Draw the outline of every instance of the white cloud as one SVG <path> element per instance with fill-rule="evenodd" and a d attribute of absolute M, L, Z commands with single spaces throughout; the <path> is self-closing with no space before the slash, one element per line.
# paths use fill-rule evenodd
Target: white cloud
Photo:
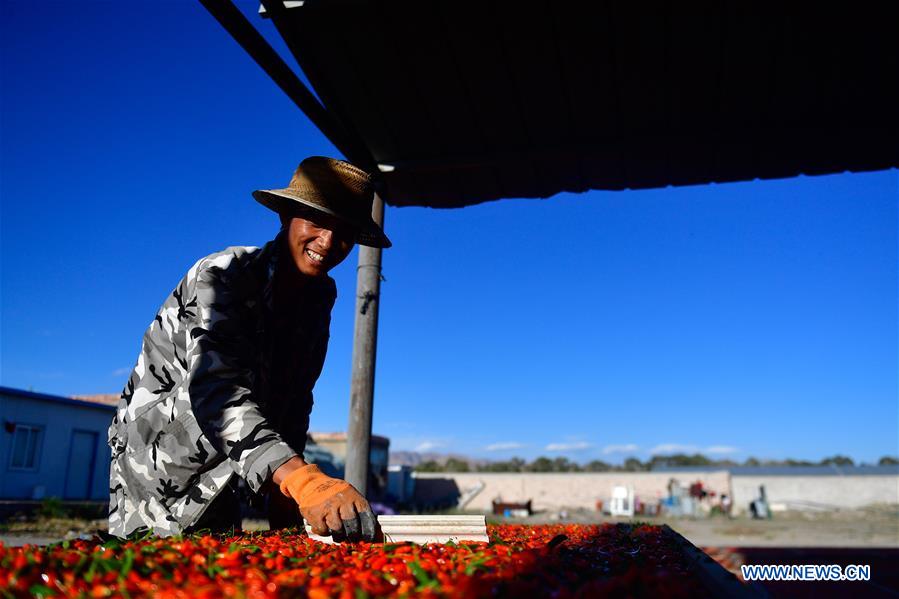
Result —
<path fill-rule="evenodd" d="M 517 442 L 498 442 L 489 445 L 485 447 L 485 451 L 500 451 L 517 449 L 525 447 L 525 445 L 521 443 Z"/>
<path fill-rule="evenodd" d="M 698 451 L 697 447 L 693 445 L 688 445 L 672 443 L 658 445 L 650 450 L 650 454 L 655 455 L 663 454 L 686 453 L 693 453 Z"/>
<path fill-rule="evenodd" d="M 114 377 L 119 377 L 127 375 L 132 371 L 132 367 L 126 367 L 122 368 L 115 369 L 110 375 Z"/>
<path fill-rule="evenodd" d="M 701 453 L 713 455 L 731 454 L 740 451 L 736 447 L 724 445 L 715 445 L 702 448 L 695 445 L 670 443 L 660 444 L 650 450 L 650 454 L 655 455 L 659 455 L 679 453 Z"/>
<path fill-rule="evenodd" d="M 444 447 L 444 443 L 433 441 L 423 441 L 416 446 L 415 449 L 416 452 L 424 452 L 431 451 L 440 447 Z"/>
<path fill-rule="evenodd" d="M 605 446 L 602 450 L 602 454 L 607 455 L 617 453 L 634 453 L 639 451 L 639 446 L 635 444 L 621 444 L 619 445 L 611 445 Z"/>
<path fill-rule="evenodd" d="M 587 442 L 582 441 L 580 442 L 558 443 L 551 443 L 546 446 L 544 450 L 551 451 L 582 451 L 591 448 L 593 445 Z"/>

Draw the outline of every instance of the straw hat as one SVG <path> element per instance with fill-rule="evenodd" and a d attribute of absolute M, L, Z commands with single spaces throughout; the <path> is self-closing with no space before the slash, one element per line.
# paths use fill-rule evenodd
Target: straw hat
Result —
<path fill-rule="evenodd" d="M 357 229 L 356 243 L 372 247 L 387 248 L 392 245 L 381 228 L 373 219 L 371 215 L 374 190 L 370 176 L 363 170 L 347 162 L 327 157 L 313 156 L 303 160 L 297 168 L 287 188 L 254 191 L 253 196 L 257 201 L 279 214 L 298 215 L 307 210 L 317 211 L 337 218 Z"/>

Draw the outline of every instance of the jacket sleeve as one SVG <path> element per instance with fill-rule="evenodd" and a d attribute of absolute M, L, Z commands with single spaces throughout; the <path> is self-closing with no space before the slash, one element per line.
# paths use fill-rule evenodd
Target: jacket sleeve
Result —
<path fill-rule="evenodd" d="M 279 466 L 297 454 L 266 419 L 253 392 L 256 381 L 253 366 L 257 360 L 255 341 L 257 320 L 253 309 L 240 289 L 241 278 L 233 272 L 236 267 L 230 257 L 220 256 L 218 265 L 214 259 L 198 264 L 195 282 L 195 318 L 187 333 L 189 393 L 193 410 L 203 432 L 217 450 L 227 456 L 234 471 L 245 480 L 251 489 L 257 492 Z"/>

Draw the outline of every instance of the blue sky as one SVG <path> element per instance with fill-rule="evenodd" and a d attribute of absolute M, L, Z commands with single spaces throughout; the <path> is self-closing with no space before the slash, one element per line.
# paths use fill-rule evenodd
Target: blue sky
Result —
<path fill-rule="evenodd" d="M 897 211 L 899 172 L 891 171 L 642 191 L 563 194 L 548 200 L 507 200 L 459 210 L 388 209 L 386 226 L 395 248 L 385 251 L 374 429 L 399 449 L 433 449 L 501 459 L 544 455 L 612 461 L 683 448 L 721 457 L 819 458 L 839 452 L 867 462 L 897 452 L 899 423 L 897 392 Z M 311 154 L 335 155 L 334 149 L 198 3 L 4 3 L 2 9 L 2 69 L 0 114 L 0 384 L 58 394 L 119 392 L 139 351 L 141 335 L 166 296 L 194 260 L 229 245 L 261 245 L 276 233 L 276 217 L 250 199 L 251 190 L 285 184 L 298 161 Z M 333 273 L 341 293 L 334 309 L 330 353 L 316 392 L 313 430 L 343 430 L 347 419 L 356 252 Z M 253 20 L 268 36 L 271 24 Z M 250 15 L 256 3 L 239 3 Z"/>

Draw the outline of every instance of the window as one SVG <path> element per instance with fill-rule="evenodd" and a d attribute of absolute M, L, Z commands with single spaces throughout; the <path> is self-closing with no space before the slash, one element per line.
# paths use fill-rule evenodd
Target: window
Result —
<path fill-rule="evenodd" d="M 36 470 L 38 463 L 39 451 L 42 439 L 42 429 L 35 426 L 16 424 L 13 433 L 11 458 L 9 467 L 13 470 Z"/>

